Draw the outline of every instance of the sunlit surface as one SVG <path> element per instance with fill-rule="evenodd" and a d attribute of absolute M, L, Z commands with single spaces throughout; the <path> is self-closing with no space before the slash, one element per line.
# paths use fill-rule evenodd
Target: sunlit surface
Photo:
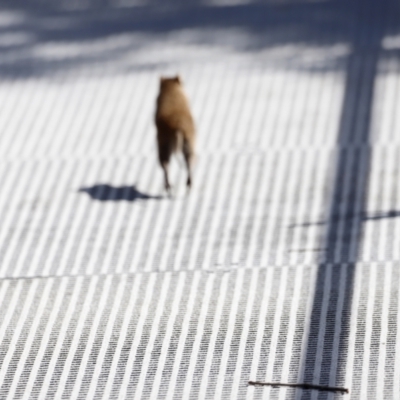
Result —
<path fill-rule="evenodd" d="M 399 13 L 395 2 L 349 1 L 122 1 L 0 2 L 0 365 L 0 398 L 100 398 L 317 399 L 351 398 L 345 395 L 298 388 L 249 386 L 248 381 L 310 383 L 350 389 L 352 399 L 395 399 L 400 391 L 399 293 L 400 239 L 400 111 Z M 154 113 L 160 75 L 181 75 L 197 122 L 198 137 L 194 184 L 190 196 L 185 193 L 185 171 L 179 158 L 172 164 L 173 199 L 166 198 L 156 153 Z"/>

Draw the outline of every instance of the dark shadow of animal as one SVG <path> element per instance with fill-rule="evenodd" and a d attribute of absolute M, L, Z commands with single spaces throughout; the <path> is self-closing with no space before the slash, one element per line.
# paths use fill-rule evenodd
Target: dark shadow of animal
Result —
<path fill-rule="evenodd" d="M 79 192 L 84 192 L 88 194 L 93 200 L 106 201 L 123 201 L 123 200 L 132 202 L 138 200 L 159 200 L 163 198 L 162 196 L 154 196 L 138 191 L 135 186 L 128 186 L 114 187 L 110 185 L 106 184 L 97 184 L 90 187 L 82 188 L 79 189 Z"/>

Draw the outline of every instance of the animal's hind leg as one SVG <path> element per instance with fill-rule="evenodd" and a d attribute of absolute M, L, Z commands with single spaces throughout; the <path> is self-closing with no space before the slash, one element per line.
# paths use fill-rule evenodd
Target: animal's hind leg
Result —
<path fill-rule="evenodd" d="M 187 179 L 187 188 L 190 189 L 192 184 L 192 171 L 194 160 L 194 151 L 192 143 L 185 139 L 183 143 L 182 151 L 183 151 L 184 156 L 187 169 L 188 176 Z"/>
<path fill-rule="evenodd" d="M 168 194 L 170 194 L 171 188 L 169 181 L 169 177 L 168 170 L 169 163 L 168 162 L 164 162 L 161 164 L 164 174 L 165 188 Z"/>
<path fill-rule="evenodd" d="M 159 160 L 164 173 L 164 176 L 165 188 L 168 194 L 170 194 L 171 188 L 169 180 L 169 175 L 168 171 L 169 167 L 169 161 L 172 153 L 172 149 L 170 145 L 168 144 L 160 144 L 159 142 Z"/>

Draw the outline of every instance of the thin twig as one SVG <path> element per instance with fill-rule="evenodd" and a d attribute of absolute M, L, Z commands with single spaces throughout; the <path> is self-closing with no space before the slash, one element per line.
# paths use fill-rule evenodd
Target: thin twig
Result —
<path fill-rule="evenodd" d="M 349 393 L 349 389 L 341 387 L 336 387 L 320 385 L 304 383 L 291 383 L 271 382 L 249 381 L 248 383 L 249 385 L 258 386 L 268 386 L 277 387 L 282 386 L 289 387 L 293 387 L 305 389 L 313 389 L 323 391 L 329 391 L 334 392 L 338 391 L 344 393 Z"/>

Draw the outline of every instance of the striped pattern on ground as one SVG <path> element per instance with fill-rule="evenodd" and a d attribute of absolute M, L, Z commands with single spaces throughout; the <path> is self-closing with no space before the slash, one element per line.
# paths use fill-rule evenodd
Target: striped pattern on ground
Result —
<path fill-rule="evenodd" d="M 287 381 L 301 380 L 302 349 L 308 333 L 305 328 L 310 312 L 310 289 L 316 269 L 316 265 L 305 267 L 291 267 L 251 269 L 240 268 L 230 272 L 218 271 L 214 273 L 200 271 L 43 278 L 3 280 L 0 289 L 0 319 L 2 324 L 0 353 L 1 375 L 1 397 L 14 398 L 69 398 L 286 398 L 294 394 L 294 389 L 255 388 L 247 386 L 248 380 Z M 326 301 L 321 314 L 323 320 L 332 314 L 331 307 L 339 303 L 343 312 L 352 313 L 352 321 L 347 332 L 342 331 L 340 317 L 330 335 L 338 345 L 338 336 L 346 336 L 348 350 L 346 363 L 329 369 L 329 383 L 339 380 L 352 388 L 352 398 L 395 398 L 399 392 L 398 376 L 400 369 L 395 331 L 400 322 L 399 265 L 388 263 L 357 264 L 353 305 L 344 303 L 347 264 L 327 264 L 328 274 L 324 283 Z M 324 372 L 322 353 L 327 336 L 322 330 L 316 341 L 323 343 L 315 348 L 316 371 Z M 334 279 L 341 279 L 340 291 L 335 290 Z"/>
<path fill-rule="evenodd" d="M 349 388 L 351 399 L 398 399 L 400 391 L 399 288 L 400 254 L 400 135 L 400 103 L 399 10 L 395 1 L 270 2 L 192 1 L 185 5 L 177 1 L 153 5 L 146 1 L 0 1 L 0 398 L 41 398 L 312 399 L 343 399 L 346 395 L 309 390 L 248 386 L 248 380 L 316 383 Z M 184 192 L 184 171 L 178 158 L 171 166 L 175 197 L 167 200 L 162 193 L 162 173 L 157 163 L 153 116 L 159 76 L 178 73 L 183 77 L 198 126 L 198 152 L 193 189 L 189 197 Z"/>

